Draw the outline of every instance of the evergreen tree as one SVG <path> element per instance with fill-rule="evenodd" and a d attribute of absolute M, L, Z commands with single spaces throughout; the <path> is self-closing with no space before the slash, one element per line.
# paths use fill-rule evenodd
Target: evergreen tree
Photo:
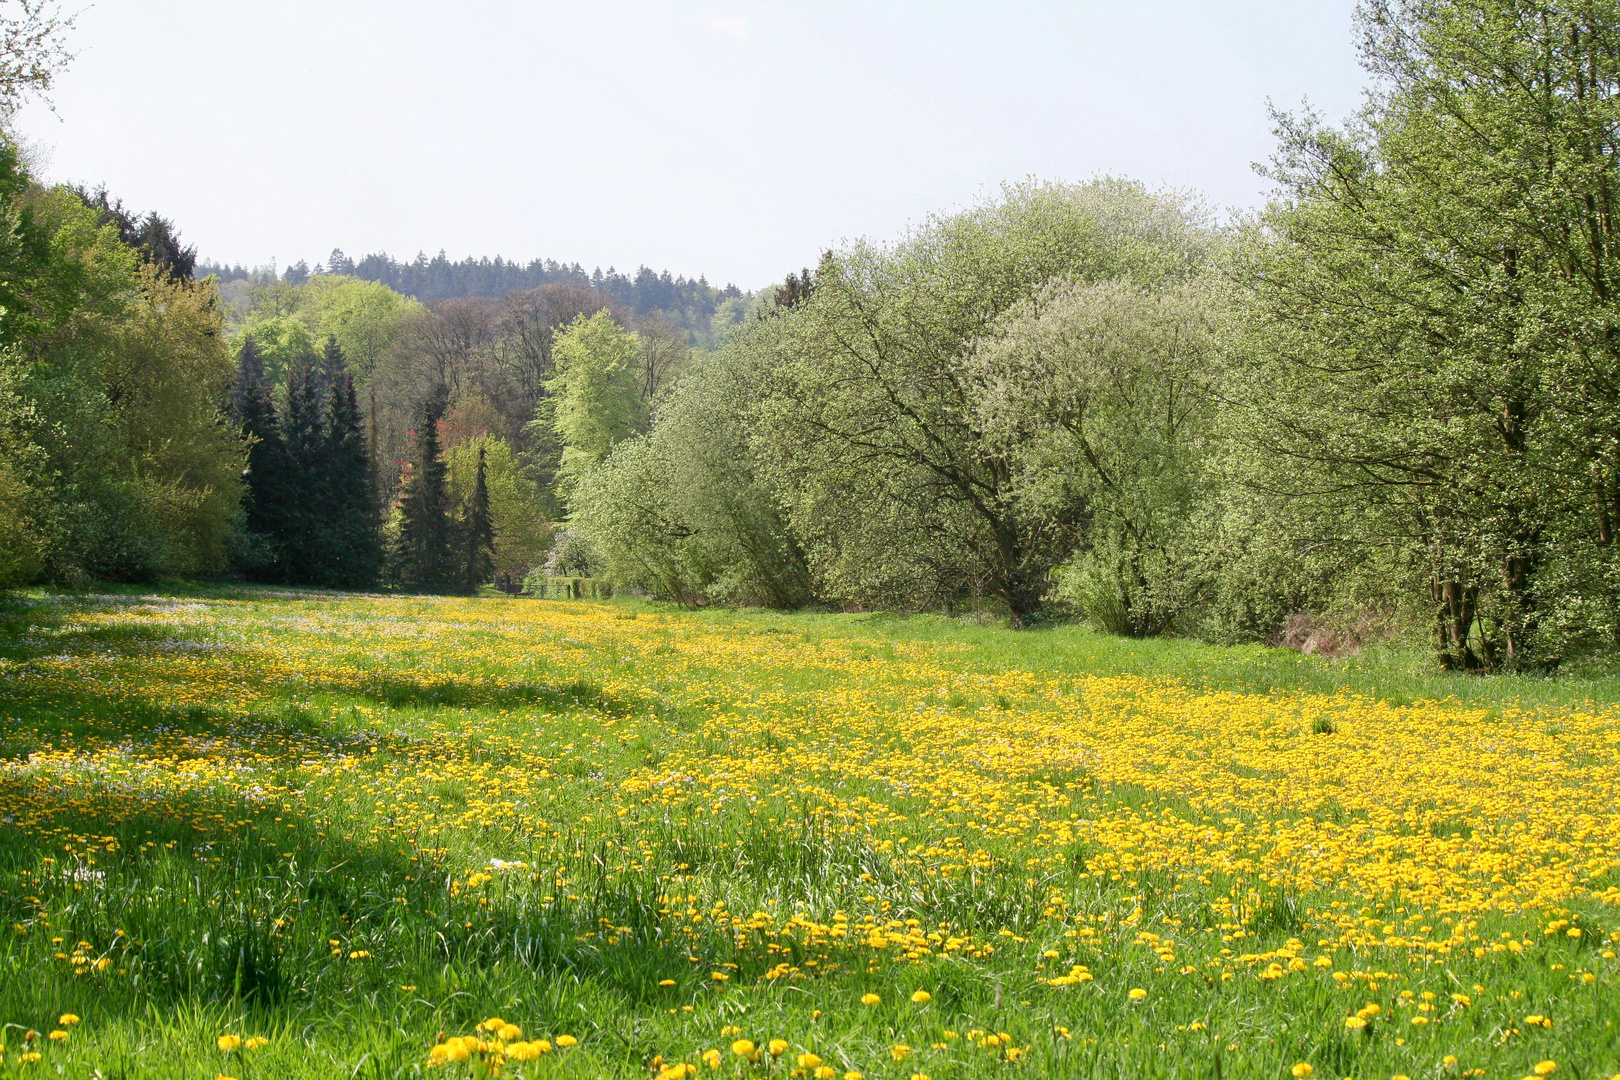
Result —
<path fill-rule="evenodd" d="M 319 370 L 318 381 L 323 394 L 340 380 L 347 372 L 346 355 L 334 336 L 329 335 L 324 346 Z"/>
<path fill-rule="evenodd" d="M 494 577 L 494 545 L 495 533 L 491 517 L 489 492 L 486 477 L 486 450 L 480 445 L 478 456 L 474 489 L 463 513 L 462 522 L 462 536 L 464 547 L 463 588 L 470 593 Z"/>
<path fill-rule="evenodd" d="M 252 563 L 245 568 L 257 577 L 274 579 L 278 573 L 280 524 L 286 501 L 286 457 L 272 393 L 265 374 L 262 358 L 252 337 L 244 340 L 238 356 L 238 374 L 231 401 L 233 419 L 249 441 L 246 489 L 244 493 L 245 526 L 248 533 L 261 541 L 264 546 L 255 552 Z"/>
<path fill-rule="evenodd" d="M 462 573 L 454 552 L 452 520 L 449 513 L 445 466 L 440 455 L 438 424 L 446 407 L 441 393 L 434 393 L 423 402 L 414 441 L 411 470 L 400 497 L 400 531 L 394 555 L 396 577 L 404 588 L 420 591 L 445 591 L 458 585 Z"/>
<path fill-rule="evenodd" d="M 381 558 L 372 494 L 370 458 L 361 426 L 362 419 L 352 378 L 347 371 L 342 349 L 329 339 L 322 369 L 329 386 L 320 505 L 321 554 L 319 572 L 322 583 L 359 589 L 376 584 Z"/>
<path fill-rule="evenodd" d="M 302 584 L 323 583 L 320 535 L 326 508 L 322 496 L 325 483 L 325 433 L 314 356 L 306 355 L 296 358 L 288 372 L 281 428 L 286 458 L 284 511 L 279 517 L 279 536 L 285 580 Z"/>

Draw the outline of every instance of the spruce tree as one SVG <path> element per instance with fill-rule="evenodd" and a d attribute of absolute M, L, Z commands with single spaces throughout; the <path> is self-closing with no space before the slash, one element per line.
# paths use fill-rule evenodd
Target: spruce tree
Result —
<path fill-rule="evenodd" d="M 452 522 L 449 512 L 445 465 L 440 456 L 438 425 L 444 411 L 443 394 L 435 394 L 423 401 L 414 440 L 411 470 L 400 496 L 401 525 L 397 546 L 394 553 L 396 577 L 404 588 L 430 592 L 451 590 L 460 584 L 461 569 L 455 556 Z"/>
<path fill-rule="evenodd" d="M 296 584 L 323 584 L 320 532 L 325 509 L 325 433 L 314 357 L 307 355 L 297 358 L 289 368 L 281 427 L 286 459 L 285 508 L 280 517 L 280 540 L 285 579 Z"/>
<path fill-rule="evenodd" d="M 370 459 L 361 426 L 362 420 L 353 383 L 340 348 L 329 339 L 322 370 L 328 385 L 319 528 L 321 554 L 319 572 L 321 583 L 350 588 L 363 588 L 376 584 L 381 558 L 372 493 Z"/>
<path fill-rule="evenodd" d="M 491 517 L 489 494 L 486 478 L 486 457 L 484 447 L 480 446 L 478 456 L 474 489 L 462 515 L 462 536 L 464 553 L 462 585 L 465 591 L 473 592 L 481 585 L 492 580 L 494 573 L 494 543 L 495 533 Z"/>
<path fill-rule="evenodd" d="M 279 575 L 281 521 L 287 501 L 287 462 L 272 392 L 266 377 L 261 354 L 252 338 L 246 337 L 238 355 L 238 376 L 232 395 L 232 415 L 243 434 L 250 440 L 247 461 L 247 483 L 243 498 L 246 531 L 258 540 L 260 546 L 244 569 L 255 577 L 273 580 Z"/>
<path fill-rule="evenodd" d="M 317 378 L 323 396 L 347 374 L 346 355 L 334 336 L 329 335 L 323 347 Z"/>

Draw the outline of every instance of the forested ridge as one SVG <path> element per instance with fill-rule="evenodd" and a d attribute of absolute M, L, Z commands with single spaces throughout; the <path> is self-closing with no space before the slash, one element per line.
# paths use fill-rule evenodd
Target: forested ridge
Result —
<path fill-rule="evenodd" d="M 1540 670 L 1612 659 L 1620 648 L 1620 336 L 1613 209 L 1620 200 L 1620 15 L 1611 4 L 1541 0 L 1366 0 L 1355 24 L 1372 91 L 1359 113 L 1335 127 L 1307 111 L 1275 114 L 1274 195 L 1262 210 L 1226 218 L 1195 195 L 1110 176 L 1077 185 L 1024 181 L 886 241 L 860 240 L 826 252 L 758 295 L 641 268 L 633 276 L 548 262 L 332 256 L 276 274 L 198 262 L 166 218 L 130 213 L 108 192 L 45 186 L 8 149 L 0 191 L 7 265 L 1 476 L 7 582 L 226 573 L 288 583 L 458 592 L 566 574 L 680 603 L 977 612 L 1022 625 L 1074 616 L 1121 635 L 1280 642 L 1333 652 L 1385 637 L 1425 644 L 1448 670 Z"/>
<path fill-rule="evenodd" d="M 563 265 L 554 260 L 536 259 L 526 263 L 486 257 L 450 261 L 442 250 L 431 259 L 420 251 L 413 261 L 403 262 L 382 253 L 368 255 L 356 261 L 335 248 L 325 261 L 312 269 L 301 260 L 277 274 L 273 267 L 255 269 L 204 262 L 195 268 L 197 278 L 213 276 L 223 285 L 238 281 L 249 286 L 278 280 L 296 286 L 318 275 L 350 276 L 384 285 L 399 293 L 426 303 L 466 297 L 481 297 L 498 300 L 509 294 L 553 284 L 567 284 L 592 288 L 604 301 L 638 315 L 660 312 L 687 331 L 693 339 L 711 342 L 711 318 L 729 301 L 745 301 L 744 293 L 733 283 L 717 289 L 701 275 L 694 280 L 641 266 L 630 276 L 611 267 L 605 272 L 599 267 L 588 273 L 577 263 Z M 722 312 L 722 327 L 736 321 L 735 304 L 730 312 Z"/>

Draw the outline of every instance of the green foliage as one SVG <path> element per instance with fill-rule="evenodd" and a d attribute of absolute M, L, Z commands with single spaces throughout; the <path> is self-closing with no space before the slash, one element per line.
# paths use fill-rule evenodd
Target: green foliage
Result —
<path fill-rule="evenodd" d="M 440 455 L 439 425 L 445 411 L 442 400 L 430 397 L 422 404 L 415 433 L 413 460 L 401 489 L 398 505 L 399 520 L 390 576 L 406 589 L 427 592 L 457 591 L 462 585 L 463 562 L 458 555 L 450 496 L 447 489 L 445 464 Z"/>
<path fill-rule="evenodd" d="M 271 384 L 280 387 L 296 358 L 316 352 L 316 342 L 335 339 L 359 384 L 364 385 L 402 339 L 409 321 L 422 315 L 422 305 L 380 284 L 342 275 L 317 275 L 298 285 L 276 282 L 255 286 L 248 294 L 246 311 L 234 334 L 237 343 L 250 336 L 258 344 Z"/>
<path fill-rule="evenodd" d="M 1056 278 L 1083 284 L 1127 278 L 1148 288 L 1194 275 L 1212 239 L 1196 205 L 1125 181 L 1107 180 L 1078 186 L 1028 184 L 1005 189 L 1001 197 L 957 216 L 935 218 L 889 249 L 862 243 L 824 260 L 807 297 L 775 311 L 735 341 L 762 386 L 751 442 L 762 472 L 782 503 L 824 595 L 850 604 L 912 607 L 990 598 L 1020 622 L 1035 613 L 1050 588 L 1052 571 L 1074 551 L 1083 517 L 1073 499 L 1032 498 L 1008 439 L 988 440 L 977 410 L 984 395 L 974 355 L 980 340 L 997 332 L 1002 314 L 1031 299 Z"/>
<path fill-rule="evenodd" d="M 755 396 L 731 354 L 700 360 L 660 403 L 651 432 L 620 444 L 606 461 L 588 475 L 575 492 L 571 523 L 598 554 L 599 568 L 615 581 L 661 597 L 689 602 L 707 600 L 786 607 L 804 603 L 813 594 L 805 561 L 770 493 L 751 467 L 747 429 L 741 420 Z"/>
<path fill-rule="evenodd" d="M 382 550 L 379 542 L 373 493 L 372 467 L 353 379 L 344 365 L 342 351 L 329 339 L 327 354 L 327 381 L 323 469 L 317 488 L 321 513 L 315 534 L 322 556 L 324 582 L 351 588 L 364 588 L 376 584 L 381 568 Z"/>
<path fill-rule="evenodd" d="M 14 389 L 19 379 L 18 366 L 9 354 L 0 354 L 0 589 L 34 580 L 43 564 L 45 553 L 45 538 L 39 534 L 37 521 L 27 508 L 35 497 L 41 449 L 31 438 L 36 419 L 31 406 Z"/>
<path fill-rule="evenodd" d="M 1211 389 L 1216 343 L 1208 289 L 1180 284 L 1153 291 L 1122 280 L 1081 286 L 1060 278 L 1010 309 L 969 360 L 979 437 L 1008 463 L 1010 500 L 1029 520 L 1069 524 L 1077 534 L 1077 556 L 1062 576 L 1062 587 L 1098 625 L 1115 632 L 1144 637 L 1166 632 L 1207 598 L 1214 569 L 1207 515 L 1220 493 L 1212 468 L 1216 404 Z"/>
<path fill-rule="evenodd" d="M 492 560 L 486 580 L 503 581 L 513 586 L 520 585 L 532 569 L 541 566 L 550 547 L 554 528 L 543 511 L 544 501 L 510 444 L 497 436 L 482 434 L 449 447 L 444 453 L 451 503 L 464 506 L 476 500 L 479 461 L 483 461 L 489 520 L 492 528 Z"/>
<path fill-rule="evenodd" d="M 279 416 L 256 341 L 247 336 L 239 353 L 237 382 L 232 397 L 233 415 L 249 445 L 245 521 L 234 555 L 238 569 L 261 580 L 353 588 L 369 587 L 377 582 L 382 555 L 376 519 L 371 461 L 354 386 L 342 349 L 330 338 L 319 362 L 307 354 L 296 357 L 286 379 Z"/>
<path fill-rule="evenodd" d="M 149 265 L 140 269 L 140 298 L 117 334 L 116 414 L 130 458 L 128 465 L 148 500 L 166 554 L 163 569 L 169 573 L 206 574 L 223 568 L 226 538 L 239 511 L 243 458 L 241 442 L 219 414 L 233 373 L 212 288 L 168 276 L 159 266 Z"/>
<path fill-rule="evenodd" d="M 1402 580 L 1425 591 L 1441 664 L 1450 668 L 1545 667 L 1580 648 L 1611 647 L 1620 624 L 1620 571 L 1613 526 L 1619 504 L 1620 328 L 1614 306 L 1616 224 L 1607 209 L 1620 197 L 1620 166 L 1610 148 L 1616 113 L 1617 53 L 1620 18 L 1612 7 L 1476 0 L 1469 3 L 1374 3 L 1362 11 L 1366 62 L 1384 86 L 1348 128 L 1333 131 L 1311 116 L 1278 118 L 1281 147 L 1275 172 L 1285 197 L 1252 227 L 1238 279 L 1247 284 L 1248 318 L 1235 398 L 1257 452 L 1258 485 L 1305 504 L 1299 546 L 1334 547 L 1350 563 L 1377 549 L 1398 553 Z"/>
<path fill-rule="evenodd" d="M 380 284 L 340 275 L 321 275 L 312 278 L 304 287 L 300 313 L 311 327 L 316 337 L 334 339 L 342 350 L 355 377 L 363 384 L 398 341 L 407 318 L 421 310 L 420 305 Z"/>
<path fill-rule="evenodd" d="M 621 329 L 605 309 L 590 316 L 580 315 L 557 338 L 553 347 L 554 373 L 546 385 L 553 399 L 550 422 L 563 446 L 559 470 L 559 486 L 566 492 L 579 483 L 617 444 L 645 430 L 648 417 L 639 372 L 640 341 L 635 333 Z"/>
<path fill-rule="evenodd" d="M 495 532 L 491 518 L 491 499 L 487 481 L 486 452 L 480 447 L 477 456 L 473 484 L 469 496 L 464 500 L 460 526 L 463 561 L 461 571 L 463 587 L 469 591 L 492 581 L 495 575 L 494 560 Z"/>
<path fill-rule="evenodd" d="M 143 266 L 115 229 L 68 189 L 32 189 L 9 147 L 0 154 L 0 216 L 6 223 L 0 254 L 9 274 L 0 331 L 9 348 L 0 402 L 0 475 L 11 490 L 27 496 L 12 516 L 4 549 L 5 576 L 16 582 L 40 575 L 66 581 L 92 576 L 145 578 L 162 573 L 210 573 L 223 567 L 226 540 L 237 511 L 243 448 L 221 421 L 218 407 L 229 385 L 230 365 L 213 286 L 174 279 L 155 266 Z"/>
<path fill-rule="evenodd" d="M 313 355 L 315 351 L 315 334 L 305 320 L 293 314 L 275 314 L 249 318 L 241 328 L 237 338 L 238 342 L 251 338 L 259 351 L 268 381 L 272 387 L 284 387 L 289 373 L 299 361 Z"/>

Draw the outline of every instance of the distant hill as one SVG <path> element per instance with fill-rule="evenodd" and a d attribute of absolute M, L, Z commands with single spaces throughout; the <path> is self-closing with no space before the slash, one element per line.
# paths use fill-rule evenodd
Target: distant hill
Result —
<path fill-rule="evenodd" d="M 642 266 L 630 277 L 611 268 L 588 273 L 577 263 L 567 265 L 538 258 L 526 264 L 497 257 L 450 261 L 443 251 L 431 259 L 422 253 L 405 263 L 381 252 L 356 261 L 335 248 L 325 263 L 311 268 L 301 260 L 277 275 L 272 267 L 251 269 L 202 261 L 195 266 L 195 277 L 216 276 L 224 283 L 240 280 L 252 282 L 267 281 L 274 277 L 295 284 L 321 273 L 345 274 L 376 282 L 427 303 L 467 296 L 498 298 L 508 293 L 558 282 L 583 284 L 600 291 L 609 302 L 642 315 L 655 311 L 683 314 L 688 325 L 706 325 L 715 308 L 726 300 L 745 296 L 734 283 L 716 289 L 702 276 L 690 279 Z"/>

